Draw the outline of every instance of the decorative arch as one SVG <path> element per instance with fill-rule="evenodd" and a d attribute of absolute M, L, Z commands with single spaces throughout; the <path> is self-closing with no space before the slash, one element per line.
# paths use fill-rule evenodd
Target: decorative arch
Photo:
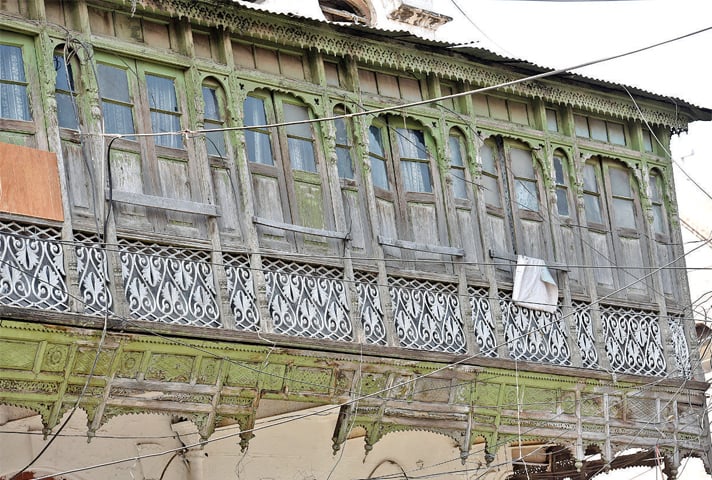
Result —
<path fill-rule="evenodd" d="M 326 19 L 333 22 L 362 24 L 369 25 L 372 23 L 372 8 L 370 4 L 367 0 L 320 0 L 319 5 Z"/>

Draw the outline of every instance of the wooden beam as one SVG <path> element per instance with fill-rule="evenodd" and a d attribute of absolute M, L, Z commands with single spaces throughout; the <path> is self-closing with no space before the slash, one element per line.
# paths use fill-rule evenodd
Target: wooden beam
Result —
<path fill-rule="evenodd" d="M 443 246 L 421 243 L 395 239 L 390 239 L 379 235 L 378 240 L 379 244 L 394 247 L 411 250 L 415 250 L 438 254 L 450 255 L 454 256 L 463 257 L 465 253 L 464 249 L 455 247 Z"/>
<path fill-rule="evenodd" d="M 324 237 L 340 239 L 345 240 L 350 238 L 349 233 L 313 228 L 266 219 L 261 217 L 253 216 L 252 219 L 253 223 L 264 226 L 300 233 Z"/>
<path fill-rule="evenodd" d="M 111 200 L 122 203 L 125 203 L 147 207 L 176 211 L 186 213 L 198 214 L 215 217 L 221 216 L 219 206 L 166 197 L 162 197 L 131 192 L 113 190 L 111 193 Z M 108 188 L 106 191 L 106 199 L 109 200 L 110 194 Z"/>

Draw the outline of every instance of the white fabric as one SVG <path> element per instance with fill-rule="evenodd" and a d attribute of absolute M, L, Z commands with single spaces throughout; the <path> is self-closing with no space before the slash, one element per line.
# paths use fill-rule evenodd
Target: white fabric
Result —
<path fill-rule="evenodd" d="M 552 313 L 556 311 L 558 299 L 558 287 L 555 281 L 543 260 L 519 255 L 517 259 L 517 264 L 514 277 L 513 300 L 515 304 L 527 308 Z"/>

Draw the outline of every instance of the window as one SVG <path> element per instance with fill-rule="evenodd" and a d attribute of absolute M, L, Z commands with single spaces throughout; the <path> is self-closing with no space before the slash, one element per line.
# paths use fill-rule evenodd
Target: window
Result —
<path fill-rule="evenodd" d="M 21 47 L 13 45 L 0 45 L 0 118 L 28 121 L 32 120 L 29 106 L 28 93 L 28 86 L 23 59 L 23 52 Z"/>
<path fill-rule="evenodd" d="M 501 120 L 524 125 L 530 125 L 527 104 L 523 102 L 480 94 L 475 94 L 472 96 L 474 109 L 477 115 L 489 117 L 497 120 Z"/>
<path fill-rule="evenodd" d="M 448 245 L 444 241 L 447 228 L 440 223 L 445 221 L 443 201 L 438 177 L 432 174 L 437 171 L 434 160 L 430 154 L 432 148 L 427 132 L 416 121 L 404 122 L 402 118 L 389 117 L 376 119 L 369 129 L 369 154 L 371 166 L 371 174 L 378 211 L 379 231 L 382 237 L 410 241 L 432 245 Z M 388 247 L 383 249 L 387 256 L 411 259 L 436 259 L 440 256 L 418 250 L 411 252 Z M 430 265 L 424 268 L 442 269 L 444 267 Z"/>
<path fill-rule="evenodd" d="M 222 90 L 212 84 L 202 85 L 202 92 L 204 104 L 204 127 L 207 131 L 205 134 L 208 155 L 218 156 L 223 157 L 227 156 L 224 131 L 210 131 L 224 128 L 225 124 L 223 116 L 224 96 Z"/>
<path fill-rule="evenodd" d="M 484 191 L 484 197 L 486 205 L 497 208 L 501 208 L 502 206 L 499 178 L 499 171 L 498 162 L 495 156 L 496 152 L 496 147 L 490 142 L 485 142 L 480 148 L 480 155 L 482 163 L 482 184 Z"/>
<path fill-rule="evenodd" d="M 319 2 L 322 12 L 327 20 L 335 22 L 344 22 L 369 24 L 369 12 L 367 4 L 364 0 L 320 0 Z"/>
<path fill-rule="evenodd" d="M 78 116 L 78 107 L 76 103 L 77 93 L 76 94 L 74 71 L 74 62 L 70 61 L 74 53 L 67 50 L 57 50 L 53 58 L 53 63 L 56 74 L 55 91 L 55 96 L 57 104 L 57 111 L 59 127 L 74 130 L 78 130 L 79 125 Z"/>
<path fill-rule="evenodd" d="M 618 145 L 626 145 L 626 139 L 623 124 L 617 123 L 580 115 L 574 115 L 575 131 L 577 137 L 588 138 L 595 140 L 602 141 Z"/>
<path fill-rule="evenodd" d="M 539 196 L 536 175 L 534 171 L 533 159 L 530 151 L 517 148 L 511 148 L 510 153 L 511 165 L 514 181 L 515 199 L 517 206 L 521 209 L 537 212 L 539 211 Z"/>
<path fill-rule="evenodd" d="M 645 125 L 643 126 L 642 135 L 643 151 L 648 152 L 653 152 L 653 137 L 651 132 Z"/>
<path fill-rule="evenodd" d="M 551 132 L 559 132 L 559 126 L 558 115 L 557 111 L 553 109 L 547 108 L 546 110 L 546 114 L 547 130 Z"/>
<path fill-rule="evenodd" d="M 648 292 L 647 280 L 639 280 L 645 278 L 644 268 L 647 263 L 647 253 L 648 243 L 642 235 L 642 218 L 639 199 L 639 191 L 629 168 L 621 162 L 595 157 L 587 161 L 584 167 L 584 205 L 588 230 L 588 241 L 590 245 L 595 277 L 599 287 L 615 296 L 637 299 L 647 298 Z"/>
<path fill-rule="evenodd" d="M 420 88 L 420 84 L 417 79 L 371 71 L 372 70 L 359 69 L 358 72 L 360 88 L 362 92 L 377 94 L 388 97 L 397 98 L 414 101 L 422 100 L 423 96 Z"/>
<path fill-rule="evenodd" d="M 667 236 L 668 234 L 667 222 L 665 208 L 662 193 L 662 181 L 661 176 L 657 170 L 652 170 L 649 177 L 650 198 L 652 206 L 653 216 L 653 232 L 657 235 Z"/>
<path fill-rule="evenodd" d="M 562 217 L 569 217 L 570 213 L 570 210 L 568 194 L 568 173 L 566 169 L 566 160 L 559 154 L 554 154 L 554 167 L 556 190 L 556 202 L 558 215 Z"/>
<path fill-rule="evenodd" d="M 255 127 L 245 131 L 246 152 L 252 179 L 255 208 L 258 216 L 269 220 L 321 229 L 329 229 L 333 224 L 330 205 L 328 184 L 321 146 L 315 139 L 322 137 L 318 133 L 318 125 L 309 121 L 312 117 L 311 110 L 292 96 L 270 91 L 259 91 L 248 94 L 243 105 L 244 126 Z M 294 242 L 298 250 L 312 246 L 321 249 L 325 248 L 325 239 L 312 236 L 293 234 L 287 231 L 270 228 L 260 228 L 261 239 L 266 242 Z M 279 127 L 266 127 L 275 123 L 289 123 Z"/>
<path fill-rule="evenodd" d="M 234 60 L 236 65 L 265 72 L 283 76 L 291 79 L 302 80 L 308 80 L 308 70 L 305 66 L 302 54 L 298 53 L 289 53 L 282 51 L 260 47 L 254 45 L 233 41 L 232 47 Z"/>
<path fill-rule="evenodd" d="M 455 133 L 451 133 L 448 140 L 448 150 L 450 161 L 450 173 L 452 184 L 454 197 L 460 199 L 468 199 L 468 191 L 465 168 L 464 153 L 464 143 L 461 135 Z"/>
<path fill-rule="evenodd" d="M 268 165 L 274 165 L 271 143 L 271 132 L 263 126 L 268 123 L 263 99 L 252 96 L 248 96 L 244 102 L 243 115 L 244 113 L 244 125 L 256 127 L 245 131 L 245 137 L 248 161 Z"/>
<path fill-rule="evenodd" d="M 354 174 L 352 156 L 352 146 L 349 133 L 347 127 L 347 123 L 345 118 L 336 118 L 334 122 L 336 136 L 335 139 L 335 146 L 337 158 L 337 166 L 339 177 L 346 179 L 354 179 Z M 346 112 L 342 109 L 337 109 L 333 111 L 335 116 L 342 115 Z"/>
<path fill-rule="evenodd" d="M 152 132 L 154 133 L 169 132 L 180 132 L 181 128 L 180 121 L 181 114 L 176 94 L 174 80 L 170 78 L 147 74 L 146 81 L 148 95 Z M 155 141 L 156 145 L 178 149 L 183 148 L 182 135 L 159 135 L 155 136 Z"/>
<path fill-rule="evenodd" d="M 486 206 L 487 222 L 490 233 L 490 238 L 494 243 L 490 248 L 500 253 L 519 254 L 545 259 L 551 258 L 551 247 L 550 230 L 547 226 L 548 214 L 541 206 L 542 193 L 540 178 L 540 168 L 528 145 L 517 140 L 495 136 L 487 139 L 480 149 L 480 156 L 482 163 L 481 185 Z M 497 266 L 508 275 L 512 272 L 509 264 Z"/>
<path fill-rule="evenodd" d="M 400 155 L 400 160 L 401 170 L 406 191 L 432 193 L 433 189 L 432 180 L 430 170 L 430 161 L 422 131 L 405 128 L 397 128 L 396 130 Z"/>
<path fill-rule="evenodd" d="M 116 66 L 100 63 L 97 66 L 99 89 L 102 102 L 103 117 L 105 133 L 124 134 L 135 133 L 133 115 L 134 104 L 129 90 L 129 86 L 126 69 Z"/>

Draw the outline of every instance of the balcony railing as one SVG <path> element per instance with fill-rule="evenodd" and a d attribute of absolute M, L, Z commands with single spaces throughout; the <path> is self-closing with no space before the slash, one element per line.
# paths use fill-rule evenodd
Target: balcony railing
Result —
<path fill-rule="evenodd" d="M 72 242 L 62 242 L 59 229 L 6 222 L 0 226 L 0 304 L 49 311 L 102 315 L 107 310 L 115 317 L 119 311 L 127 311 L 131 321 L 157 322 L 174 325 L 281 334 L 287 336 L 403 348 L 404 357 L 412 356 L 406 349 L 507 359 L 563 366 L 575 366 L 637 375 L 691 377 L 691 359 L 681 317 L 672 315 L 665 321 L 656 311 L 576 301 L 549 314 L 514 305 L 508 291 L 493 292 L 485 285 L 467 285 L 464 291 L 458 283 L 389 275 L 384 280 L 374 271 L 357 270 L 348 276 L 345 268 L 235 252 L 216 255 L 209 251 L 152 244 L 124 239 L 105 249 L 94 236 L 76 232 Z M 666 358 L 664 344 L 668 332 L 671 358 Z M 73 297 L 67 285 L 77 284 L 79 293 Z M 66 262 L 68 248 L 77 262 Z M 112 270 L 121 274 L 107 276 Z"/>

